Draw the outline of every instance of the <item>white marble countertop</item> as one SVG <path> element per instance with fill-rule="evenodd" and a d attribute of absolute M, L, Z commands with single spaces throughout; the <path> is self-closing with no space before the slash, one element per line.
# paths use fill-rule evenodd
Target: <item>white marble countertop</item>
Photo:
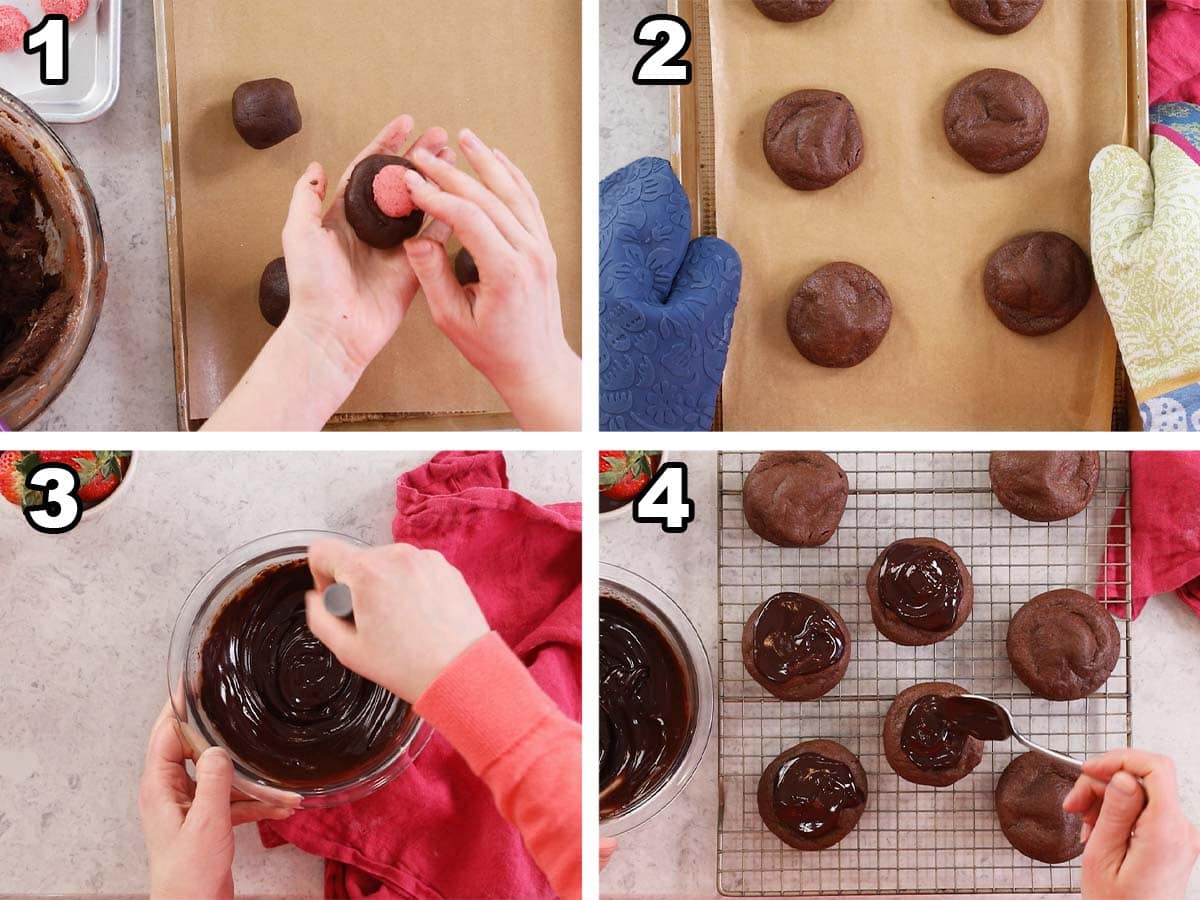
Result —
<path fill-rule="evenodd" d="M 426 461 L 428 453 L 322 453 L 142 453 L 130 480 L 100 517 L 61 537 L 37 535 L 11 506 L 0 506 L 0 571 L 7 573 L 10 589 L 0 608 L 0 680 L 5 686 L 0 725 L 0 895 L 61 894 L 141 894 L 147 889 L 146 865 L 136 801 L 148 732 L 165 699 L 167 654 L 173 623 L 186 595 L 205 570 L 233 548 L 262 535 L 297 528 L 327 528 L 377 543 L 389 542 L 396 476 Z M 264 851 L 253 827 L 238 828 L 235 873 L 239 894 L 321 896 L 323 862 L 289 846 Z M 580 457 L 576 453 L 507 454 L 511 486 L 541 504 L 580 498 Z"/>
<path fill-rule="evenodd" d="M 645 156 L 670 157 L 668 88 L 632 84 L 632 73 L 637 60 L 646 54 L 650 48 L 633 43 L 635 27 L 645 16 L 666 11 L 666 0 L 600 0 L 600 43 L 599 158 L 602 177 L 638 158 Z"/>
<path fill-rule="evenodd" d="M 1200 743 L 1200 710 L 1192 703 L 1180 704 L 1181 689 L 1196 684 L 1200 674 L 1200 620 L 1172 596 L 1153 597 L 1141 617 L 1132 625 L 1133 655 L 1133 745 L 1175 755 L 1184 803 L 1192 821 L 1200 823 L 1200 757 L 1179 752 Z M 717 536 L 717 461 L 715 453 L 686 453 L 679 456 L 689 465 L 689 491 L 696 504 L 696 518 L 685 535 L 666 535 L 656 527 L 622 519 L 604 520 L 600 530 L 600 560 L 624 566 L 651 579 L 686 611 L 705 642 L 716 679 L 718 653 Z M 717 742 L 715 727 L 705 755 L 690 783 L 666 810 L 644 825 L 619 837 L 620 847 L 599 881 L 603 895 L 680 896 L 711 896 L 717 893 Z M 1193 875 L 1188 898 L 1200 898 L 1200 875 Z"/>

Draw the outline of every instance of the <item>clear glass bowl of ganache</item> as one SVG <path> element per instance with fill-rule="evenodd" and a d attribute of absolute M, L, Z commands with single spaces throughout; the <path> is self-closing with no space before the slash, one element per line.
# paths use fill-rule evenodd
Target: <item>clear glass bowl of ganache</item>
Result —
<path fill-rule="evenodd" d="M 235 787 L 246 795 L 272 804 L 303 808 L 331 807 L 363 797 L 390 783 L 412 764 L 431 734 L 407 702 L 343 666 L 308 628 L 304 595 L 315 586 L 307 561 L 308 546 L 320 538 L 334 538 L 361 545 L 351 537 L 323 531 L 293 531 L 262 537 L 235 550 L 215 564 L 192 589 L 179 614 L 172 637 L 168 665 L 169 691 L 184 740 L 196 756 L 212 745 L 228 750 L 235 768 Z"/>
<path fill-rule="evenodd" d="M 599 593 L 599 727 L 600 835 L 618 835 L 647 821 L 677 798 L 694 773 L 707 747 L 713 721 L 713 682 L 707 654 L 695 626 L 681 608 L 660 588 L 636 573 L 608 563 L 601 563 Z"/>

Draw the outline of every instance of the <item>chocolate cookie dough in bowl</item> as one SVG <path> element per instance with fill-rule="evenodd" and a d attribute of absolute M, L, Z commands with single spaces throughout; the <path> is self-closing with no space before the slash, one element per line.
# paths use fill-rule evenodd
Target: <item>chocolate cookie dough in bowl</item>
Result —
<path fill-rule="evenodd" d="M 0 232 L 0 420 L 13 430 L 26 426 L 62 392 L 84 356 L 99 316 L 108 276 L 99 216 L 90 187 L 70 151 L 27 105 L 0 89 L 0 220 L 6 224 Z"/>
<path fill-rule="evenodd" d="M 313 585 L 307 562 L 307 546 L 321 538 L 353 539 L 322 531 L 295 531 L 263 537 L 232 552 L 209 570 L 194 587 L 181 610 L 172 637 L 169 664 L 169 689 L 185 740 L 197 755 L 210 746 L 223 746 L 233 758 L 236 787 L 247 795 L 278 805 L 312 808 L 334 806 L 364 797 L 389 783 L 411 764 L 430 736 L 408 703 L 343 666 L 307 629 L 303 596 Z"/>
<path fill-rule="evenodd" d="M 671 803 L 692 777 L 705 751 L 713 722 L 714 706 L 712 677 L 703 643 L 684 611 L 653 583 L 619 566 L 600 563 L 599 670 L 599 779 L 600 835 L 617 835 L 644 823 Z"/>

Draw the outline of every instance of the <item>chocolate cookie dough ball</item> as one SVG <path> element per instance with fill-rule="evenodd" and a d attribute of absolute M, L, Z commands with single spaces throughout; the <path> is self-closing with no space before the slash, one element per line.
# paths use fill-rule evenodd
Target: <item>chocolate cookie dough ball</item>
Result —
<path fill-rule="evenodd" d="M 951 91 L 944 109 L 943 123 L 945 134 L 952 148 L 965 160 L 979 170 L 990 173 L 1009 173 L 1021 168 L 1037 156 L 1045 143 L 1049 124 L 1049 113 L 1042 95 L 1030 81 L 1015 72 L 992 68 L 977 72 L 963 79 Z"/>
<path fill-rule="evenodd" d="M 353 170 L 347 186 L 345 198 L 345 209 L 347 220 L 361 241 L 377 249 L 392 249 L 418 234 L 424 222 L 425 214 L 423 210 L 414 207 L 408 214 L 397 217 L 391 216 L 381 209 L 376 197 L 376 178 L 389 166 L 401 166 L 415 170 L 412 163 L 402 157 L 378 154 L 366 157 Z"/>
<path fill-rule="evenodd" d="M 750 528 L 764 539 L 780 546 L 793 547 L 821 546 L 829 540 L 840 523 L 848 496 L 848 482 L 845 472 L 833 459 L 824 453 L 803 451 L 764 452 L 746 477 L 742 494 L 744 516 Z"/>
<path fill-rule="evenodd" d="M 1094 451 L 996 451 L 990 455 L 989 475 L 993 493 L 1002 506 L 1018 517 L 1035 522 L 1051 522 L 1069 518 L 1084 510 L 1091 501 L 1099 480 L 1100 470 L 1099 452 Z"/>
<path fill-rule="evenodd" d="M 835 610 L 817 598 L 794 592 L 776 593 L 756 608 L 745 623 L 742 638 L 743 661 L 750 676 L 773 695 L 785 700 L 809 700 L 828 693 L 843 677 L 850 661 L 850 638 L 845 622 Z"/>
<path fill-rule="evenodd" d="M 270 262 L 263 271 L 260 281 L 259 292 L 259 307 L 264 319 L 273 327 L 277 327 L 283 322 L 290 307 L 290 290 L 285 258 L 281 257 Z"/>
<path fill-rule="evenodd" d="M 792 301 L 788 315 L 789 336 L 799 352 L 811 362 L 824 367 L 845 368 L 859 364 L 878 348 L 890 326 L 892 305 L 887 291 L 875 276 L 863 267 L 847 262 L 835 262 L 816 270 L 803 282 Z"/>
<path fill-rule="evenodd" d="M 1031 751 L 1014 758 L 1005 769 L 997 784 L 995 794 L 996 808 L 1001 829 L 1007 839 L 1020 853 L 1039 861 L 1052 864 L 1064 862 L 1079 856 L 1085 848 L 1081 840 L 1082 816 L 1064 812 L 1062 804 L 1076 781 L 1078 773 L 1066 764 Z"/>
<path fill-rule="evenodd" d="M 844 95 L 827 90 L 809 89 L 794 92 L 777 101 L 769 110 L 764 130 L 763 143 L 764 153 L 771 168 L 787 185 L 797 190 L 811 191 L 829 187 L 860 166 L 863 153 L 863 137 L 854 107 Z"/>
<path fill-rule="evenodd" d="M 302 118 L 293 86 L 288 82 L 276 77 L 244 83 L 235 90 L 232 103 L 234 126 L 248 146 L 257 149 L 267 149 L 300 132 L 302 128 Z"/>
<path fill-rule="evenodd" d="M 913 686 L 898 694 L 885 716 L 882 736 L 885 756 L 892 769 L 905 780 L 918 784 L 941 787 L 951 785 L 972 772 L 982 759 L 983 742 L 952 725 L 942 715 L 943 698 L 968 693 L 963 687 L 947 682 L 930 682 Z"/>
<path fill-rule="evenodd" d="M 881 553 L 868 574 L 867 588 L 874 624 L 884 636 L 896 643 L 908 646 L 928 645 L 946 639 L 959 629 L 969 616 L 973 605 L 973 582 L 969 571 L 959 556 L 949 545 L 932 538 L 912 538 L 895 541 Z"/>
<path fill-rule="evenodd" d="M 1014 332 L 1030 336 L 1049 334 L 1063 327 L 1078 315 L 1086 305 L 1092 292 L 1093 270 L 1087 255 L 1070 237 L 1054 232 L 1034 232 L 1014 238 L 1002 246 L 989 258 L 984 275 L 984 293 L 988 304 L 1001 323 Z"/>
<path fill-rule="evenodd" d="M 480 277 L 478 269 L 473 257 L 464 246 L 458 252 L 454 261 L 454 272 L 457 280 L 463 287 L 479 283 Z"/>
<path fill-rule="evenodd" d="M 831 5 L 834 0 L 752 0 L 761 13 L 771 19 L 781 22 L 795 22 L 815 17 L 825 12 Z"/>
<path fill-rule="evenodd" d="M 853 830 L 865 810 L 868 794 L 867 776 L 857 756 L 840 744 L 827 740 L 813 740 L 800 743 L 786 750 L 771 762 L 760 777 L 757 794 L 759 812 L 768 829 L 788 845 L 799 850 L 821 850 L 835 845 Z"/>
<path fill-rule="evenodd" d="M 1088 595 L 1076 590 L 1061 589 L 1045 592 L 1031 599 L 1012 617 L 1007 634 L 1006 645 L 1009 658 L 1017 677 L 1038 696 L 1052 700 L 1072 700 L 1087 697 L 1103 686 L 1115 668 L 1120 652 L 1120 633 L 1106 607 Z"/>
<path fill-rule="evenodd" d="M 1005 35 L 1021 30 L 1029 24 L 1041 9 L 1043 0 L 950 0 L 951 7 L 963 19 L 992 34 Z"/>

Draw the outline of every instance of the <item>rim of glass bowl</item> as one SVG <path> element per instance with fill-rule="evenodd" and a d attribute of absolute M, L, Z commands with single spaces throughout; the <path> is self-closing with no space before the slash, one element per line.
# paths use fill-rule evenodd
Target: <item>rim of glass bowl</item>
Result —
<path fill-rule="evenodd" d="M 642 825 L 667 807 L 680 793 L 694 775 L 706 751 L 711 735 L 714 712 L 713 682 L 708 654 L 694 624 L 681 607 L 656 585 L 636 573 L 615 564 L 600 562 L 601 591 L 605 582 L 617 588 L 622 601 L 641 601 L 642 611 L 658 626 L 678 654 L 690 678 L 695 712 L 693 727 L 686 747 L 668 776 L 652 791 L 618 814 L 600 820 L 600 834 L 604 837 L 616 836 Z"/>
<path fill-rule="evenodd" d="M 238 547 L 226 554 L 204 573 L 185 599 L 172 632 L 168 663 L 168 690 L 174 712 L 184 727 L 185 738 L 197 754 L 208 746 L 225 744 L 209 732 L 197 710 L 195 698 L 184 688 L 193 674 L 191 660 L 195 626 L 224 587 L 244 580 L 248 572 L 261 570 L 264 564 L 307 553 L 309 546 L 316 540 L 330 538 L 342 540 L 363 547 L 368 546 L 365 542 L 344 534 L 325 530 L 292 530 L 263 536 Z M 370 769 L 349 779 L 318 788 L 299 788 L 275 783 L 249 768 L 230 750 L 238 788 L 249 795 L 278 804 L 299 798 L 300 806 L 310 808 L 338 805 L 369 795 L 392 781 L 413 763 L 429 739 L 431 731 L 409 706 L 407 729 L 395 751 Z"/>
<path fill-rule="evenodd" d="M 102 309 L 107 283 L 107 265 L 102 225 L 94 194 L 81 167 L 67 146 L 38 114 L 18 97 L 0 88 L 0 109 L 6 109 L 13 117 L 13 123 L 25 129 L 58 174 L 69 186 L 68 194 L 82 245 L 88 248 L 90 257 L 83 271 L 80 289 L 88 292 L 89 302 L 83 303 L 70 319 L 76 323 L 64 332 L 63 340 L 52 349 L 34 375 L 0 392 L 0 417 L 11 430 L 20 430 L 41 415 L 69 384 L 90 345 Z M 52 371 L 46 367 L 50 362 L 56 365 Z"/>

